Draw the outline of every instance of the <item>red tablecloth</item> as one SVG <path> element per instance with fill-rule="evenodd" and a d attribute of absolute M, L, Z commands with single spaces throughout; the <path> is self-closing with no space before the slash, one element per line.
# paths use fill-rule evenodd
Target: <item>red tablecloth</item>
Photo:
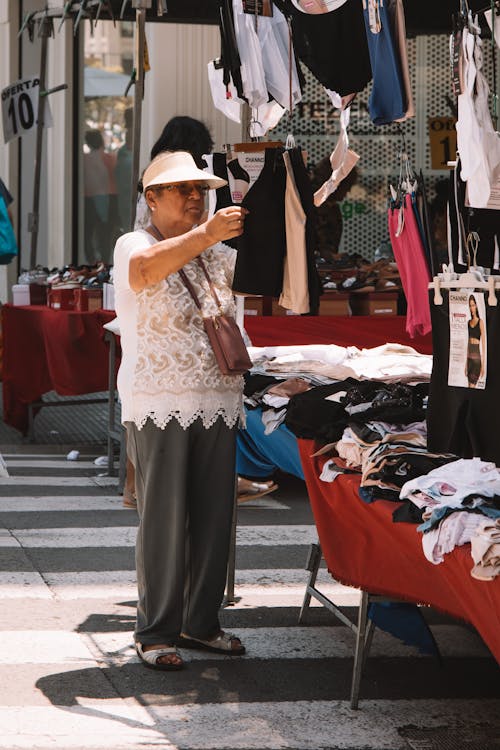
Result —
<path fill-rule="evenodd" d="M 411 339 L 405 331 L 406 318 L 402 316 L 387 317 L 363 316 L 344 317 L 340 316 L 286 316 L 264 317 L 246 315 L 244 322 L 245 328 L 254 346 L 294 345 L 307 344 L 325 344 L 332 343 L 342 346 L 355 346 L 369 348 L 392 342 L 396 342 L 411 346 L 423 353 L 432 354 L 432 335 L 421 336 Z"/>
<path fill-rule="evenodd" d="M 43 306 L 24 307 L 4 305 L 2 309 L 3 355 L 3 405 L 5 422 L 25 433 L 28 427 L 28 405 L 39 400 L 44 393 L 53 390 L 63 397 L 108 390 L 108 358 L 109 348 L 105 341 L 103 325 L 116 317 L 113 311 L 77 312 L 59 311 Z"/>
<path fill-rule="evenodd" d="M 314 448 L 314 441 L 299 440 L 299 448 L 309 495 L 321 546 L 328 568 L 335 579 L 345 584 L 355 586 L 369 592 L 429 605 L 473 624 L 488 646 L 496 659 L 500 664 L 500 576 L 489 582 L 478 581 L 469 575 L 473 564 L 469 544 L 457 547 L 446 556 L 443 563 L 435 566 L 425 558 L 422 549 L 421 535 L 413 524 L 392 522 L 392 513 L 397 504 L 381 500 L 366 505 L 358 496 L 359 477 L 343 475 L 330 484 L 319 479 L 324 457 L 311 458 Z"/>

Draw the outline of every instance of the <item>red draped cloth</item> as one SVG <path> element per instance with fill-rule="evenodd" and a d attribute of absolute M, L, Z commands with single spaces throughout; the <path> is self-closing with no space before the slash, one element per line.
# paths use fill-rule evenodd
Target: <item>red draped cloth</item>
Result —
<path fill-rule="evenodd" d="M 333 343 L 339 346 L 356 346 L 360 348 L 370 348 L 389 343 L 395 342 L 411 346 L 423 353 L 432 354 L 432 338 L 430 334 L 411 339 L 405 331 L 406 318 L 402 316 L 387 317 L 365 316 L 344 317 L 340 316 L 283 316 L 265 317 L 246 315 L 244 321 L 245 328 L 254 346 L 296 345 L 305 344 L 328 344 Z"/>
<path fill-rule="evenodd" d="M 383 500 L 367 504 L 358 496 L 359 477 L 350 475 L 339 476 L 333 483 L 326 483 L 319 479 L 325 457 L 310 457 L 315 451 L 314 441 L 298 440 L 299 448 L 309 496 L 323 554 L 330 572 L 335 579 L 342 583 L 360 588 L 371 593 L 428 605 L 473 624 L 500 664 L 500 577 L 488 582 L 479 581 L 471 577 L 470 572 L 473 565 L 469 544 L 458 547 L 446 555 L 443 563 L 435 566 L 425 558 L 422 548 L 422 536 L 411 523 L 392 523 L 392 513 L 398 504 Z"/>
<path fill-rule="evenodd" d="M 105 342 L 103 325 L 116 317 L 114 311 L 75 312 L 55 310 L 44 306 L 21 307 L 4 304 L 2 312 L 3 352 L 3 406 L 5 422 L 25 433 L 28 428 L 28 405 L 40 400 L 43 394 L 52 390 L 63 396 L 70 396 L 108 390 L 108 379 L 109 345 Z"/>

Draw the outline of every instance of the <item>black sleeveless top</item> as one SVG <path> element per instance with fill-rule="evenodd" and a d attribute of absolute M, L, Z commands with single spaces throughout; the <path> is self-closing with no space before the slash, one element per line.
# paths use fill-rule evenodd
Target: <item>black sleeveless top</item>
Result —
<path fill-rule="evenodd" d="M 478 340 L 479 342 L 481 335 L 480 327 L 480 323 L 478 320 L 478 323 L 474 326 L 473 327 L 470 320 L 468 323 L 469 338 L 474 338 Z"/>

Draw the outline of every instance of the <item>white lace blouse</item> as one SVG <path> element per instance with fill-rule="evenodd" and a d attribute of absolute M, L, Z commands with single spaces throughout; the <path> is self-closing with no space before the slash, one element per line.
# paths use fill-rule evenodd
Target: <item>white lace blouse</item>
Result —
<path fill-rule="evenodd" d="M 203 326 L 201 315 L 177 272 L 157 284 L 136 293 L 129 286 L 129 260 L 134 253 L 157 242 L 150 234 L 141 229 L 124 235 L 118 239 L 114 253 L 114 278 L 116 310 L 121 332 L 122 359 L 118 375 L 118 388 L 122 406 L 122 422 L 132 421 L 141 429 L 149 417 L 161 429 L 174 417 L 184 429 L 200 417 L 205 428 L 209 428 L 220 415 L 228 426 L 235 426 L 242 412 L 242 396 L 243 380 L 241 376 L 225 376 L 221 374 Z M 203 252 L 202 256 L 224 310 L 234 316 L 235 310 L 231 288 L 236 252 L 219 244 Z M 215 314 L 216 306 L 204 275 L 194 259 L 184 269 L 202 304 L 204 315 Z"/>

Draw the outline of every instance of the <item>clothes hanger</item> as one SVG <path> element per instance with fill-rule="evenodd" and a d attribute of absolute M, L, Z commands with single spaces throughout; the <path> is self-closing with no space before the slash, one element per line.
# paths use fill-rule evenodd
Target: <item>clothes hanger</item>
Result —
<path fill-rule="evenodd" d="M 444 273 L 435 277 L 428 287 L 434 289 L 434 305 L 441 305 L 443 302 L 441 291 L 442 288 L 451 289 L 461 289 L 466 288 L 483 289 L 488 290 L 488 296 L 487 300 L 489 306 L 498 306 L 498 301 L 495 290 L 500 288 L 500 276 L 495 276 L 491 275 L 486 279 L 484 275 L 484 270 L 476 265 L 478 249 L 480 238 L 477 232 L 470 232 L 467 237 L 466 245 L 466 249 L 468 261 L 468 267 L 467 272 L 460 274 L 456 274 L 448 272 L 448 268 L 443 266 Z M 471 252 L 473 263 L 471 266 Z M 454 278 L 447 278 L 453 276 Z"/>

